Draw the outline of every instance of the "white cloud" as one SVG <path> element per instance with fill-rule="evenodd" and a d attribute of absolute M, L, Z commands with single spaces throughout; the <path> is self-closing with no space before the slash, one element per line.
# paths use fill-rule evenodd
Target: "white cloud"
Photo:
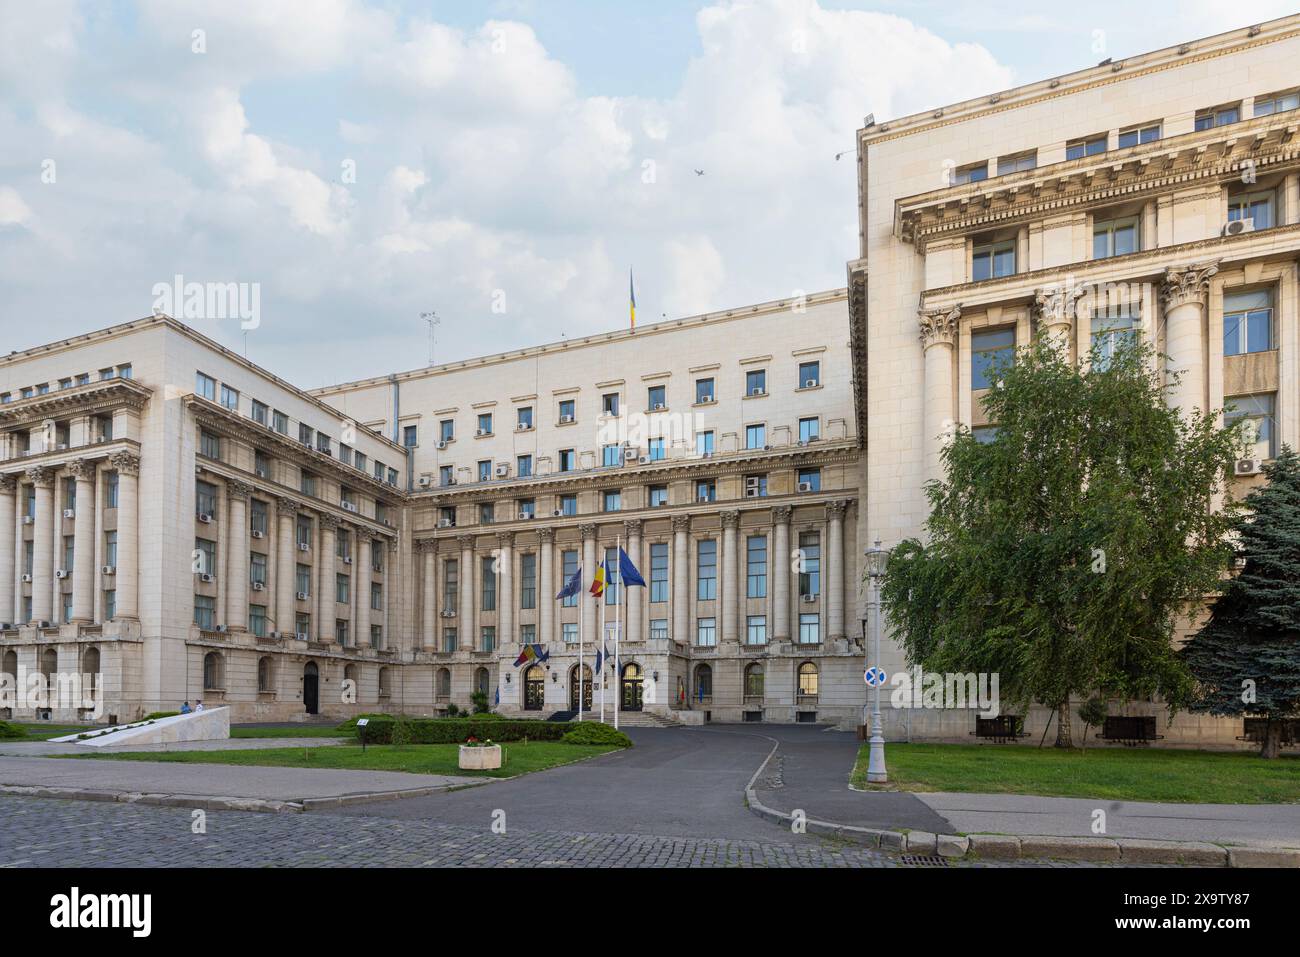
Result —
<path fill-rule="evenodd" d="M 17 225 L 21 226 L 27 222 L 31 215 L 31 211 L 16 190 L 10 187 L 0 187 L 0 226 Z"/>

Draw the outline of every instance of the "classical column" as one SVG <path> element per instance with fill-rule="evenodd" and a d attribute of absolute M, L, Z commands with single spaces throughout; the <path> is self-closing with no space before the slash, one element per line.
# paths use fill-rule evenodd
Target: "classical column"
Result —
<path fill-rule="evenodd" d="M 826 503 L 826 511 L 829 528 L 826 555 L 827 567 L 827 607 L 828 631 L 831 641 L 845 637 L 844 594 L 845 575 L 844 528 L 844 518 L 848 501 L 838 500 Z"/>
<path fill-rule="evenodd" d="M 324 513 L 320 518 L 320 546 L 316 558 L 319 587 L 316 635 L 318 642 L 331 641 L 336 620 L 337 588 L 336 534 L 340 523 L 336 517 Z"/>
<path fill-rule="evenodd" d="M 54 511 L 53 474 L 49 468 L 35 467 L 27 470 L 27 477 L 36 490 L 36 509 L 33 540 L 32 595 L 32 621 L 52 621 L 53 601 L 52 589 L 53 535 L 52 526 Z"/>
<path fill-rule="evenodd" d="M 513 532 L 505 532 L 498 535 L 498 549 L 494 562 L 499 571 L 499 593 L 497 597 L 498 646 L 518 644 L 514 629 L 513 562 L 513 546 L 515 537 Z"/>
<path fill-rule="evenodd" d="M 672 575 L 672 599 L 673 627 L 672 637 L 674 641 L 687 645 L 691 645 L 690 628 L 689 539 L 690 518 L 686 514 L 672 517 L 672 525 L 674 537 Z"/>
<path fill-rule="evenodd" d="M 400 627 L 394 622 L 398 612 L 397 595 L 402 585 L 400 564 L 401 556 L 399 539 L 395 536 L 387 541 L 388 554 L 385 560 L 381 577 L 382 596 L 381 629 L 384 648 L 396 648 L 391 642 Z M 375 540 L 380 548 L 385 547 L 383 540 Z"/>
<path fill-rule="evenodd" d="M 276 583 L 276 632 L 291 635 L 296 634 L 296 568 L 297 564 L 296 529 L 297 503 L 287 498 L 279 498 L 277 502 L 276 511 L 278 527 Z"/>
<path fill-rule="evenodd" d="M 1165 323 L 1165 350 L 1168 356 L 1167 365 L 1168 384 L 1173 385 L 1174 375 L 1180 376 L 1178 382 L 1169 392 L 1169 402 L 1187 417 L 1195 408 L 1206 408 L 1206 305 L 1210 280 L 1219 272 L 1217 263 L 1168 268 L 1161 286 L 1162 300 Z"/>
<path fill-rule="evenodd" d="M 437 582 L 438 544 L 436 539 L 425 539 L 416 542 L 416 548 L 422 556 L 423 572 L 422 617 L 421 625 L 423 632 L 419 647 L 428 652 L 436 651 L 439 616 L 437 604 Z"/>
<path fill-rule="evenodd" d="M 475 588 L 474 549 L 475 535 L 460 535 L 457 540 L 460 546 L 459 593 L 459 609 L 457 629 L 459 650 L 471 651 L 475 648 L 474 625 L 476 601 Z"/>
<path fill-rule="evenodd" d="M 537 572 L 539 584 L 537 591 L 538 597 L 538 642 L 545 645 L 553 641 L 555 602 L 554 596 L 556 592 L 553 567 L 554 555 L 554 528 L 544 528 L 539 531 L 538 562 Z"/>
<path fill-rule="evenodd" d="M 69 466 L 76 482 L 76 501 L 74 529 L 73 607 L 72 620 L 79 623 L 91 623 L 94 613 L 94 551 L 95 547 L 94 536 L 96 505 L 95 483 L 96 463 L 80 458 Z"/>
<path fill-rule="evenodd" d="M 920 338 L 924 352 L 924 416 L 923 420 L 924 480 L 939 480 L 943 477 L 942 452 L 954 426 L 954 352 L 961 311 L 959 306 L 952 309 L 920 313 Z"/>
<path fill-rule="evenodd" d="M 110 464 L 118 474 L 118 507 L 117 511 L 118 565 L 116 576 L 116 618 L 129 620 L 138 619 L 139 541 L 138 516 L 139 512 L 138 489 L 140 457 L 126 452 L 117 452 L 110 457 Z"/>
<path fill-rule="evenodd" d="M 790 522 L 792 511 L 791 506 L 778 506 L 773 509 L 774 528 L 771 573 L 774 586 L 773 597 L 773 624 L 772 633 L 773 641 L 789 640 L 791 636 L 790 597 L 791 572 L 790 565 Z"/>
<path fill-rule="evenodd" d="M 17 622 L 15 594 L 15 564 L 17 543 L 16 504 L 17 481 L 15 475 L 0 475 L 0 619 L 6 623 Z"/>
<path fill-rule="evenodd" d="M 353 536 L 353 581 L 356 613 L 353 624 L 356 645 L 361 648 L 372 648 L 371 626 L 372 622 L 371 594 L 372 588 L 372 559 L 370 553 L 371 541 L 362 529 L 357 529 Z M 373 543 L 381 548 L 384 542 L 377 540 Z"/>
<path fill-rule="evenodd" d="M 739 642 L 738 569 L 737 541 L 740 512 L 732 510 L 721 512 L 721 518 L 723 531 L 721 565 L 721 632 L 722 642 L 734 644 Z"/>
<path fill-rule="evenodd" d="M 584 588 L 579 594 L 580 629 L 583 642 L 590 643 L 596 641 L 601 637 L 596 634 L 599 620 L 594 602 L 601 599 L 592 600 L 587 589 L 593 581 L 597 564 L 596 549 L 597 524 L 585 523 L 579 526 L 582 543 L 582 563 Z"/>
<path fill-rule="evenodd" d="M 238 481 L 228 481 L 226 487 L 228 508 L 227 539 L 227 580 L 225 584 L 226 608 L 226 624 L 231 631 L 246 631 L 248 626 L 249 556 L 249 531 L 248 502 L 253 490 L 252 486 Z"/>
<path fill-rule="evenodd" d="M 1073 354 L 1072 345 L 1074 341 L 1074 325 L 1078 315 L 1078 301 L 1086 291 L 1084 287 L 1070 284 L 1043 287 L 1036 290 L 1033 309 L 1040 335 L 1058 347 L 1068 359 Z"/>
<path fill-rule="evenodd" d="M 627 604 L 627 640 L 632 642 L 641 641 L 644 637 L 642 623 L 645 587 L 624 588 L 623 598 Z M 640 572 L 642 524 L 642 520 L 627 520 L 624 524 L 626 540 L 626 550 L 634 565 L 637 565 Z"/>

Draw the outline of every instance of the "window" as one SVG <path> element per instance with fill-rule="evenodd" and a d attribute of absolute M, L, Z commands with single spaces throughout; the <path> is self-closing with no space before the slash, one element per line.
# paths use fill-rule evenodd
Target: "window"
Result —
<path fill-rule="evenodd" d="M 716 637 L 716 618 L 698 618 L 697 623 L 696 645 L 700 647 L 715 647 L 717 642 Z"/>
<path fill-rule="evenodd" d="M 799 583 L 800 595 L 816 597 L 820 594 L 820 536 L 817 531 L 800 532 L 798 542 L 800 562 Z"/>
<path fill-rule="evenodd" d="M 299 441 L 303 446 L 311 447 L 314 442 L 314 430 L 309 426 L 304 423 L 299 423 Z"/>
<path fill-rule="evenodd" d="M 254 457 L 254 472 L 259 478 L 268 479 L 270 476 L 270 459 L 265 453 L 259 450 L 255 450 Z"/>
<path fill-rule="evenodd" d="M 252 418 L 258 424 L 266 426 L 268 422 L 269 408 L 263 403 L 253 399 L 251 407 Z"/>
<path fill-rule="evenodd" d="M 496 626 L 481 626 L 480 645 L 480 650 L 484 652 L 491 652 L 495 650 L 496 644 Z"/>
<path fill-rule="evenodd" d="M 766 384 L 766 375 L 765 370 L 751 370 L 746 373 L 746 389 L 745 394 L 749 396 L 763 395 L 767 393 Z"/>
<path fill-rule="evenodd" d="M 1276 454 L 1275 435 L 1275 393 L 1229 397 L 1225 403 L 1225 424 L 1232 425 L 1243 421 L 1242 438 L 1247 447 L 1247 457 L 1259 459 L 1273 458 Z"/>
<path fill-rule="evenodd" d="M 1231 195 L 1228 202 L 1228 221 L 1251 220 L 1255 229 L 1265 229 L 1273 226 L 1273 207 L 1274 195 L 1272 191 L 1264 191 Z"/>
<path fill-rule="evenodd" d="M 381 573 L 384 569 L 384 549 L 382 544 L 378 541 L 372 540 L 370 544 L 371 562 L 372 571 Z"/>
<path fill-rule="evenodd" d="M 221 655 L 216 652 L 210 652 L 205 655 L 203 662 L 203 690 L 221 690 L 224 686 L 224 663 Z"/>
<path fill-rule="evenodd" d="M 117 533 L 115 529 L 104 533 L 105 538 L 104 547 L 104 560 L 106 565 L 114 567 L 117 565 Z"/>
<path fill-rule="evenodd" d="M 650 559 L 649 602 L 654 603 L 667 602 L 669 597 L 669 585 L 668 570 L 669 566 L 668 543 L 656 543 L 650 544 Z"/>
<path fill-rule="evenodd" d="M 375 611 L 383 611 L 383 586 L 378 583 L 371 583 L 369 600 L 371 609 Z"/>
<path fill-rule="evenodd" d="M 710 666 L 706 664 L 701 664 L 696 667 L 695 674 L 695 695 L 696 699 L 701 701 L 712 696 L 712 670 Z"/>
<path fill-rule="evenodd" d="M 1013 328 L 975 332 L 971 338 L 972 362 L 972 390 L 976 391 L 990 388 L 994 385 L 1003 364 L 1011 362 L 1014 358 L 1015 332 Z"/>
<path fill-rule="evenodd" d="M 606 586 L 604 590 L 605 605 L 623 604 L 623 600 L 619 593 L 621 581 L 618 552 L 616 548 L 611 547 L 604 550 L 604 562 L 606 573 Z"/>
<path fill-rule="evenodd" d="M 578 623 L 562 623 L 562 639 L 565 644 L 577 644 L 579 639 L 578 632 Z"/>
<path fill-rule="evenodd" d="M 989 444 L 996 440 L 998 429 L 996 426 L 978 426 L 971 429 L 972 436 L 979 444 Z"/>
<path fill-rule="evenodd" d="M 1012 275 L 1016 272 L 1015 240 L 1005 240 L 1000 242 L 979 244 L 973 247 L 972 270 L 972 281 L 980 281 Z"/>
<path fill-rule="evenodd" d="M 210 401 L 215 401 L 216 395 L 216 380 L 201 372 L 196 372 L 196 387 L 195 391 L 198 396 Z"/>
<path fill-rule="evenodd" d="M 659 640 L 666 641 L 669 636 L 668 619 L 651 619 L 649 625 L 649 636 L 650 640 Z"/>
<path fill-rule="evenodd" d="M 603 511 L 608 512 L 615 512 L 621 510 L 621 490 L 607 490 L 603 492 Z"/>
<path fill-rule="evenodd" d="M 744 675 L 744 696 L 748 698 L 761 698 L 764 694 L 764 671 L 762 665 L 756 663 L 752 663 L 745 668 Z"/>
<path fill-rule="evenodd" d="M 570 423 L 576 421 L 575 404 L 575 400 L 568 399 L 559 401 L 559 419 L 561 423 Z"/>
<path fill-rule="evenodd" d="M 746 598 L 765 598 L 767 593 L 767 538 L 764 534 L 747 537 L 747 583 Z"/>
<path fill-rule="evenodd" d="M 648 488 L 648 501 L 650 507 L 654 507 L 663 506 L 668 504 L 668 486 L 664 485 L 655 485 Z"/>
<path fill-rule="evenodd" d="M 1001 176 L 1017 172 L 1030 170 L 1036 168 L 1037 162 L 1036 150 L 998 158 L 997 175 Z"/>
<path fill-rule="evenodd" d="M 1239 104 L 1231 104 L 1198 112 L 1195 118 L 1194 127 L 1195 131 L 1201 131 L 1235 123 L 1239 120 L 1240 116 Z"/>
<path fill-rule="evenodd" d="M 349 624 L 347 620 L 340 619 L 336 619 L 335 628 L 335 639 L 338 644 L 345 646 L 349 644 Z"/>
<path fill-rule="evenodd" d="M 1162 135 L 1161 124 L 1155 123 L 1120 131 L 1118 135 L 1118 148 L 1123 149 L 1160 140 Z"/>
<path fill-rule="evenodd" d="M 276 409 L 273 413 L 273 429 L 278 433 L 287 435 L 289 430 L 289 420 L 287 415 Z"/>
<path fill-rule="evenodd" d="M 63 378 L 59 380 L 59 390 L 71 389 L 73 385 L 73 380 L 70 378 Z"/>
<path fill-rule="evenodd" d="M 116 589 L 109 589 L 104 591 L 103 595 L 104 601 L 104 615 L 106 620 L 110 620 L 116 617 Z"/>
<path fill-rule="evenodd" d="M 745 475 L 744 480 L 745 497 L 765 497 L 767 494 L 767 475 Z"/>
<path fill-rule="evenodd" d="M 617 416 L 619 413 L 619 393 L 608 393 L 602 395 L 602 414 L 610 416 Z"/>
<path fill-rule="evenodd" d="M 517 430 L 524 431 L 533 429 L 533 408 L 529 406 L 527 407 L 521 407 L 517 409 Z"/>
<path fill-rule="evenodd" d="M 389 486 L 396 487 L 398 480 L 398 474 L 396 469 L 390 467 L 387 470 L 386 481 Z"/>
<path fill-rule="evenodd" d="M 215 598 L 211 596 L 194 595 L 194 624 L 204 631 L 212 631 L 215 626 Z M 206 659 L 205 662 L 205 687 L 215 687 L 215 685 L 209 685 L 206 673 Z"/>
<path fill-rule="evenodd" d="M 1253 116 L 1258 117 L 1297 109 L 1300 105 L 1300 93 L 1292 92 L 1255 98 L 1253 108 Z"/>
<path fill-rule="evenodd" d="M 814 613 L 801 613 L 799 617 L 799 644 L 820 644 L 820 620 L 818 615 Z"/>
<path fill-rule="evenodd" d="M 118 507 L 119 480 L 119 474 L 115 471 L 107 473 L 107 478 L 105 492 L 105 509 L 114 509 Z"/>
<path fill-rule="evenodd" d="M 249 579 L 251 584 L 260 584 L 264 586 L 267 580 L 267 555 L 255 552 L 250 554 L 249 571 Z"/>
<path fill-rule="evenodd" d="M 696 453 L 701 456 L 712 455 L 715 447 L 713 430 L 707 430 L 696 433 Z"/>
<path fill-rule="evenodd" d="M 562 571 L 563 579 L 567 583 L 578 570 L 579 552 L 575 550 L 567 550 L 562 552 Z M 579 594 L 565 596 L 562 600 L 562 607 L 577 607 Z"/>
<path fill-rule="evenodd" d="M 536 609 L 537 597 L 537 555 L 533 553 L 522 553 L 520 557 L 520 609 Z"/>
<path fill-rule="evenodd" d="M 536 625 L 532 623 L 519 624 L 519 635 L 521 644 L 530 644 L 536 642 Z"/>
<path fill-rule="evenodd" d="M 353 455 L 353 466 L 360 471 L 365 472 L 367 465 L 367 456 L 361 452 L 354 450 Z"/>
<path fill-rule="evenodd" d="M 1140 249 L 1138 217 L 1134 216 L 1093 222 L 1093 258 L 1100 259 L 1129 254 Z"/>
<path fill-rule="evenodd" d="M 953 171 L 951 181 L 953 185 L 960 185 L 987 180 L 988 176 L 988 162 L 983 162 L 956 168 Z"/>
<path fill-rule="evenodd" d="M 304 516 L 298 516 L 296 524 L 296 541 L 299 546 L 306 546 L 310 548 L 313 532 L 312 520 L 308 517 Z"/>
<path fill-rule="evenodd" d="M 316 435 L 316 446 L 318 451 L 327 455 L 331 454 L 331 440 L 329 436 L 323 432 L 318 431 Z"/>
<path fill-rule="evenodd" d="M 336 574 L 336 602 L 340 604 L 346 604 L 350 603 L 350 577 L 342 574 Z"/>
<path fill-rule="evenodd" d="M 714 378 L 705 378 L 697 379 L 695 384 L 696 404 L 709 403 L 714 402 Z"/>
<path fill-rule="evenodd" d="M 716 600 L 717 594 L 717 541 L 712 539 L 707 539 L 697 542 L 697 600 L 708 601 Z"/>
<path fill-rule="evenodd" d="M 716 500 L 716 484 L 715 480 L 709 479 L 701 479 L 696 481 L 695 485 L 696 491 L 695 499 L 699 502 L 711 502 Z"/>
<path fill-rule="evenodd" d="M 439 473 L 439 484 L 443 486 L 447 486 L 454 483 L 454 466 L 448 465 L 440 466 Z"/>
<path fill-rule="evenodd" d="M 446 443 L 454 440 L 454 420 L 447 419 L 440 421 L 439 425 L 440 431 L 440 441 Z"/>
<path fill-rule="evenodd" d="M 217 489 L 215 485 L 201 481 L 196 481 L 196 514 L 200 516 L 214 516 L 216 512 Z"/>
<path fill-rule="evenodd" d="M 267 623 L 266 606 L 258 605 L 249 605 L 249 625 L 250 629 L 256 637 L 266 637 L 267 633 Z M 259 691 L 263 690 L 259 679 Z"/>
<path fill-rule="evenodd" d="M 652 461 L 661 461 L 665 459 L 666 453 L 665 440 L 662 438 L 651 438 L 648 443 L 648 458 Z"/>
<path fill-rule="evenodd" d="M 1267 351 L 1273 348 L 1272 330 L 1273 322 L 1273 293 L 1271 289 L 1249 292 L 1224 293 L 1224 356 Z"/>
<path fill-rule="evenodd" d="M 479 524 L 492 524 L 494 520 L 494 503 L 479 503 Z"/>
<path fill-rule="evenodd" d="M 647 406 L 649 411 L 661 410 L 666 407 L 666 388 L 664 385 L 648 386 L 647 393 Z"/>
<path fill-rule="evenodd" d="M 453 559 L 445 562 L 443 572 L 443 611 L 455 613 L 459 602 L 459 575 L 458 560 Z M 455 650 L 454 642 L 452 648 L 447 650 Z"/>
<path fill-rule="evenodd" d="M 456 510 L 455 506 L 443 506 L 439 508 L 439 523 L 440 527 L 456 527 Z"/>
<path fill-rule="evenodd" d="M 559 468 L 559 472 L 567 472 L 574 471 L 576 466 L 576 455 L 573 449 L 559 450 L 558 456 Z"/>
<path fill-rule="evenodd" d="M 336 557 L 343 560 L 350 560 L 352 556 L 351 551 L 352 538 L 350 533 L 346 530 L 340 529 L 336 534 Z"/>
<path fill-rule="evenodd" d="M 766 432 L 764 424 L 755 424 L 746 426 L 746 449 L 763 449 L 766 444 Z"/>
<path fill-rule="evenodd" d="M 559 510 L 563 516 L 573 516 L 577 514 L 577 494 L 562 494 L 559 499 L 560 506 Z"/>
<path fill-rule="evenodd" d="M 806 486 L 805 491 L 813 492 L 817 492 L 821 490 L 821 473 L 819 468 L 812 468 L 808 469 L 800 469 L 798 473 L 797 480 L 800 486 Z"/>
<path fill-rule="evenodd" d="M 70 572 L 74 567 L 74 540 L 73 536 L 63 536 L 63 562 L 60 568 Z M 71 616 L 67 616 L 64 619 L 65 622 Z"/>
<path fill-rule="evenodd" d="M 305 494 L 311 496 L 316 496 L 317 485 L 316 484 L 316 476 L 306 470 L 301 470 L 300 475 L 300 491 Z"/>
<path fill-rule="evenodd" d="M 811 662 L 803 662 L 798 669 L 798 695 L 803 696 L 817 696 L 819 692 L 819 673 L 816 665 Z"/>
<path fill-rule="evenodd" d="M 484 436 L 491 435 L 493 431 L 492 413 L 480 413 L 477 418 L 477 434 Z"/>
<path fill-rule="evenodd" d="M 477 474 L 479 482 L 486 482 L 491 479 L 492 465 L 491 460 L 480 460 L 477 464 Z"/>
<path fill-rule="evenodd" d="M 212 433 L 205 431 L 200 431 L 200 454 L 207 458 L 216 459 L 220 459 L 221 455 L 221 441 L 219 437 Z"/>
<path fill-rule="evenodd" d="M 1066 148 L 1066 161 L 1079 159 L 1089 156 L 1098 155 L 1107 152 L 1107 134 L 1099 134 L 1094 136 L 1068 142 Z"/>
<path fill-rule="evenodd" d="M 294 620 L 294 630 L 295 634 L 304 638 L 312 634 L 311 623 L 311 615 L 307 613 L 295 613 Z"/>
<path fill-rule="evenodd" d="M 496 574 L 495 565 L 497 560 L 493 557 L 485 557 L 480 560 L 481 598 L 481 611 L 496 611 Z"/>
<path fill-rule="evenodd" d="M 821 384 L 820 373 L 820 361 L 800 362 L 798 373 L 798 378 L 799 386 L 803 388 L 815 388 Z"/>
<path fill-rule="evenodd" d="M 608 444 L 601 447 L 602 459 L 602 467 L 616 467 L 621 465 L 622 461 L 622 447 L 617 444 Z"/>
<path fill-rule="evenodd" d="M 799 418 L 799 441 L 802 445 L 820 439 L 819 424 L 819 417 Z"/>
<path fill-rule="evenodd" d="M 223 384 L 221 388 L 221 405 L 230 410 L 237 410 L 239 403 L 239 392 L 227 385 Z"/>
<path fill-rule="evenodd" d="M 1114 356 L 1120 349 L 1136 343 L 1139 337 L 1140 325 L 1140 317 L 1127 312 L 1121 315 L 1094 315 L 1091 321 L 1091 338 L 1092 346 L 1099 349 L 1099 368 L 1104 369 L 1108 367 Z"/>
<path fill-rule="evenodd" d="M 767 641 L 766 617 L 762 615 L 746 617 L 746 644 L 752 646 L 766 645 Z"/>
<path fill-rule="evenodd" d="M 408 425 L 403 428 L 403 446 L 408 449 L 412 449 L 418 447 L 418 427 L 415 425 Z"/>

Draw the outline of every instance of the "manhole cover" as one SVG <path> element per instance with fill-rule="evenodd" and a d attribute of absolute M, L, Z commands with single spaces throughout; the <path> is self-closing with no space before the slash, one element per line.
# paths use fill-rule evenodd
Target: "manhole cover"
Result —
<path fill-rule="evenodd" d="M 948 862 L 945 858 L 935 855 L 905 855 L 901 855 L 901 861 L 906 865 L 926 867 L 946 867 Z"/>

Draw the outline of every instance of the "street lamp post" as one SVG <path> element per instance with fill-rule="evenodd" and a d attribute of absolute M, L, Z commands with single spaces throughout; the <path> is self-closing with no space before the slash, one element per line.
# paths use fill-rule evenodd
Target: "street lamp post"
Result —
<path fill-rule="evenodd" d="M 876 539 L 873 546 L 865 551 L 868 578 L 870 582 L 869 602 L 873 633 L 873 666 L 879 672 L 874 688 L 871 733 L 869 740 L 869 759 L 867 777 L 868 783 L 888 783 L 888 776 L 886 767 L 881 709 L 881 659 L 880 644 L 881 620 L 880 595 L 882 581 L 890 553 L 881 547 L 880 539 Z"/>

